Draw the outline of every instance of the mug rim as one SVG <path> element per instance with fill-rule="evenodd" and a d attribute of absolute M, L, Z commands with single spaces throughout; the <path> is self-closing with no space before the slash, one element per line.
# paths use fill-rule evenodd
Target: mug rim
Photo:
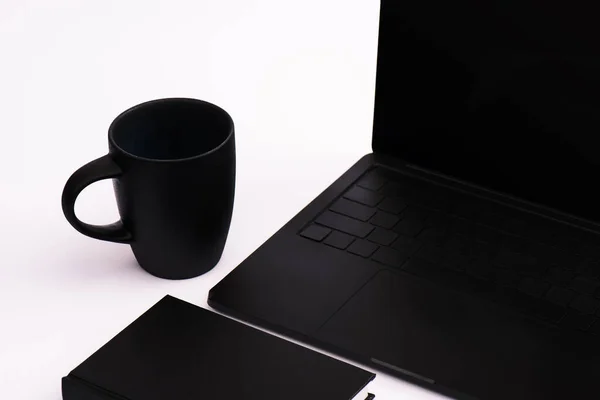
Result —
<path fill-rule="evenodd" d="M 111 123 L 108 130 L 108 136 L 111 145 L 127 156 L 138 160 L 159 163 L 173 163 L 184 162 L 198 159 L 211 154 L 217 151 L 225 145 L 231 138 L 234 134 L 234 123 L 232 117 L 222 108 L 212 103 L 206 101 L 193 98 L 174 97 L 172 98 L 163 98 L 151 100 L 135 105 L 120 113 Z M 190 157 L 169 159 L 159 159 L 140 156 L 127 151 L 117 144 L 114 137 L 115 125 L 127 115 L 139 109 L 159 103 L 181 103 L 181 102 L 207 106 L 218 112 L 223 114 L 226 118 L 229 126 L 229 132 L 223 141 L 208 151 Z"/>

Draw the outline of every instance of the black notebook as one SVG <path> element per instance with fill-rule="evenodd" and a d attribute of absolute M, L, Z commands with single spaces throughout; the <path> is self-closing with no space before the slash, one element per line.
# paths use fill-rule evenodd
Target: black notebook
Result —
<path fill-rule="evenodd" d="M 365 391 L 374 374 L 268 334 L 170 296 L 166 296 L 64 378 L 62 386 L 64 400 L 188 400 L 217 399 L 304 400 L 362 400 L 374 398 Z"/>

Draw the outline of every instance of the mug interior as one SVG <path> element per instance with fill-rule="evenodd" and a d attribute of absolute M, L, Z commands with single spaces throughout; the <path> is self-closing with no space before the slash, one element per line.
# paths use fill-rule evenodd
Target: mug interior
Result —
<path fill-rule="evenodd" d="M 219 107 L 203 101 L 191 99 L 162 99 L 141 104 L 126 111 L 117 117 L 109 129 L 109 136 L 115 146 L 125 152 L 136 157 L 153 160 L 179 160 L 196 157 L 207 153 L 223 144 L 233 134 L 233 123 L 229 115 Z"/>

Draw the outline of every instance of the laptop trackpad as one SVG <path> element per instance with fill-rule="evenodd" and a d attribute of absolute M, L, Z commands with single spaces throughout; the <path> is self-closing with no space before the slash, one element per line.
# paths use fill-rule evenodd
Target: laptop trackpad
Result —
<path fill-rule="evenodd" d="M 382 270 L 335 314 L 314 336 L 318 339 L 367 358 L 387 371 L 407 374 L 427 382 L 455 389 L 473 396 L 489 399 L 542 399 L 576 398 L 574 391 L 591 389 L 590 385 L 600 378 L 597 346 L 587 347 L 582 340 L 565 340 L 559 333 L 466 295 L 449 291 L 411 276 Z M 581 358 L 587 352 L 589 359 Z"/>

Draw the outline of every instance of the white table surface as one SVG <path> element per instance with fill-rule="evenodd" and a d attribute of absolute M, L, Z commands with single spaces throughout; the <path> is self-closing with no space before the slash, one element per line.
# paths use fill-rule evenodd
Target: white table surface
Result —
<path fill-rule="evenodd" d="M 375 0 L 173 0 L 169 1 L 1 0 L 0 5 L 0 223 L 0 399 L 60 400 L 60 379 L 167 293 L 206 308 L 207 291 L 370 149 L 374 93 L 379 2 Z M 214 270 L 199 278 L 183 281 L 167 281 L 150 276 L 138 267 L 128 246 L 93 240 L 77 233 L 64 219 L 59 202 L 64 182 L 76 168 L 107 152 L 107 126 L 120 111 L 148 99 L 177 96 L 194 97 L 217 103 L 231 113 L 236 125 L 238 160 L 237 187 L 233 221 L 222 260 Z M 77 214 L 88 223 L 110 223 L 118 217 L 110 181 L 103 181 L 84 190 L 77 204 Z M 436 399 L 440 396 L 380 372 L 371 387 L 380 399 Z"/>

